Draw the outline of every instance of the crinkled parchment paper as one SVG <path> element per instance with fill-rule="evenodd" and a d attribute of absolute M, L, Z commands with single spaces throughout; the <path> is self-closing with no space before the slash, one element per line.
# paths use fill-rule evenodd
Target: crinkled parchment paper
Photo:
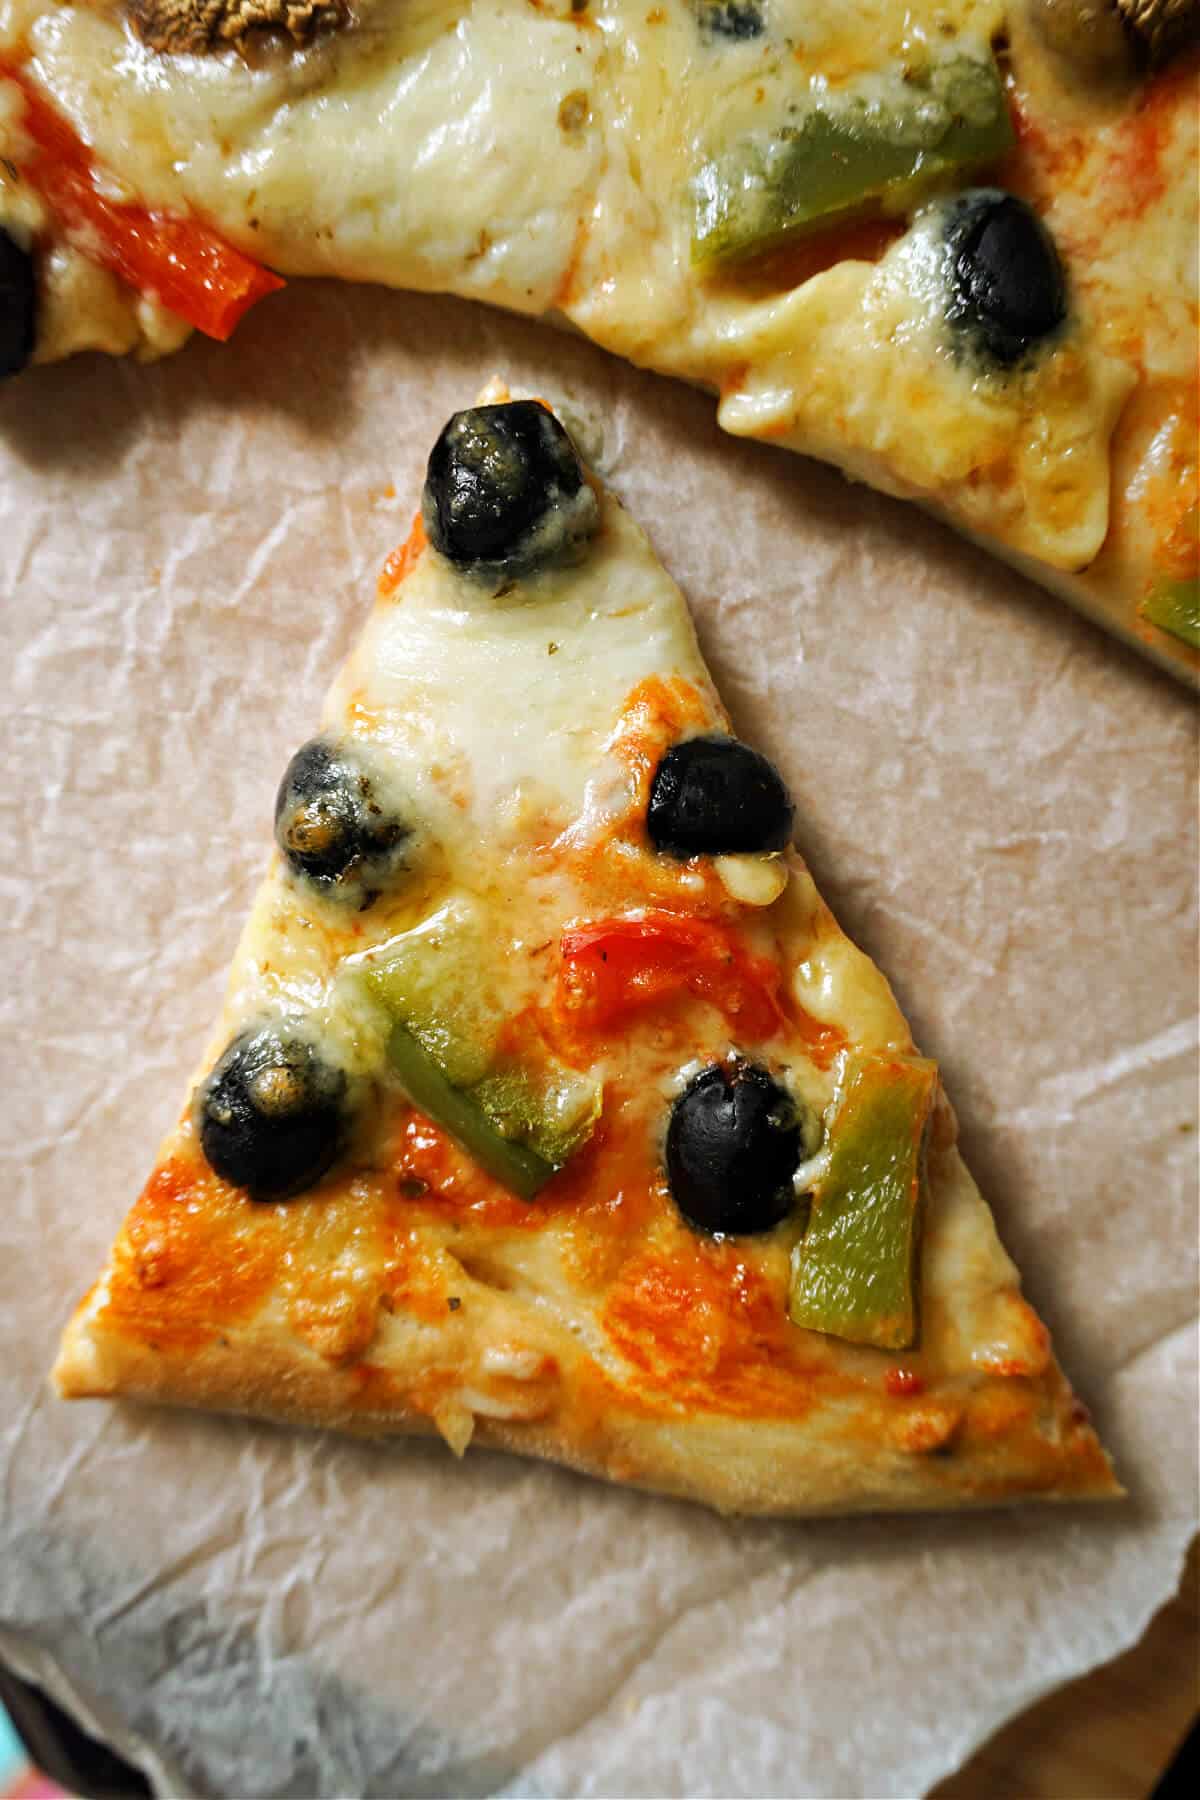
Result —
<path fill-rule="evenodd" d="M 24 378 L 0 397 L 3 724 L 4 1118 L 0 1229 L 0 1653 L 66 1700 L 173 1792 L 203 1795 L 905 1795 L 923 1792 L 1013 1711 L 1132 1642 L 1175 1584 L 1196 1510 L 1195 711 L 1182 689 L 927 520 L 780 453 L 718 439 L 709 400 L 633 372 L 572 340 L 462 304 L 311 286 L 261 307 L 225 349 L 201 343 L 152 370 L 87 360 Z M 1131 1492 L 1123 1506 L 833 1524 L 747 1524 L 482 1452 L 457 1465 L 439 1445 L 370 1446 L 234 1421 L 54 1400 L 44 1383 L 58 1333 L 145 1175 L 218 1004 L 224 970 L 267 851 L 274 786 L 362 617 L 380 562 L 407 530 L 435 429 L 496 370 L 570 408 L 591 452 L 690 594 L 705 648 L 740 728 L 779 759 L 799 801 L 801 843 L 839 916 L 886 968 L 960 1110 L 966 1152 Z"/>

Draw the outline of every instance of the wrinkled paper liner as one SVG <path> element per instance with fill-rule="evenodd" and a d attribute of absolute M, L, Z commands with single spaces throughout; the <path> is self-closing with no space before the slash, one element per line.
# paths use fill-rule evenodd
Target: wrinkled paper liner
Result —
<path fill-rule="evenodd" d="M 923 517 L 782 453 L 720 439 L 709 402 L 534 325 L 453 302 L 299 284 L 249 317 L 229 347 L 200 343 L 153 369 L 87 359 L 22 378 L 0 395 L 5 792 L 7 1120 L 0 1296 L 7 1332 L 0 1374 L 0 1652 L 176 1795 L 909 1795 L 927 1790 L 1017 1709 L 1132 1643 L 1175 1586 L 1196 1515 L 1195 716 L 1186 693 L 1044 595 Z M 780 761 L 798 801 L 800 843 L 838 916 L 885 968 L 960 1112 L 965 1152 L 1131 1494 L 1121 1505 L 821 1523 L 738 1522 L 523 1461 L 420 1444 L 368 1445 L 243 1422 L 54 1400 L 44 1382 L 62 1320 L 95 1273 L 179 1103 L 267 852 L 274 787 L 362 620 L 383 558 L 406 533 L 435 431 L 495 370 L 558 404 L 689 594 L 707 656 L 740 729 Z"/>

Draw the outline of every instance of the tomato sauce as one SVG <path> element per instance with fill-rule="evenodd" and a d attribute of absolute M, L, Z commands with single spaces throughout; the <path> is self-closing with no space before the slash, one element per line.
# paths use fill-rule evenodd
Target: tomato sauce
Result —
<path fill-rule="evenodd" d="M 389 599 L 416 565 L 427 544 L 427 538 L 422 515 L 418 512 L 414 519 L 408 538 L 389 555 L 385 562 L 377 584 L 377 593 L 381 600 Z"/>
<path fill-rule="evenodd" d="M 253 1203 L 210 1172 L 200 1159 L 169 1158 L 154 1172 L 129 1214 L 117 1251 L 104 1322 L 119 1329 L 124 1326 L 141 1339 L 183 1349 L 209 1342 L 222 1323 L 237 1323 L 251 1316 L 270 1293 L 277 1276 L 285 1238 L 278 1208 L 253 1211 Z"/>
<path fill-rule="evenodd" d="M 853 1393 L 861 1384 L 835 1373 L 818 1339 L 792 1328 L 786 1313 L 785 1263 L 769 1275 L 747 1259 L 743 1246 L 696 1239 L 681 1226 L 667 1245 L 639 1249 L 631 1255 L 605 1301 L 601 1320 L 611 1342 L 636 1373 L 626 1384 L 645 1406 L 670 1410 L 700 1409 L 735 1416 L 800 1418 L 819 1396 L 825 1401 L 833 1390 Z"/>

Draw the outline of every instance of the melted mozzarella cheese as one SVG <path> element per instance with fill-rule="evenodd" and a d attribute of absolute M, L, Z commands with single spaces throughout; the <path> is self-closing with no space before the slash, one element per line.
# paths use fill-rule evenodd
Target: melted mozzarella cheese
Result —
<path fill-rule="evenodd" d="M 331 701 L 333 715 L 357 706 L 371 716 L 373 737 L 405 772 L 440 831 L 456 839 L 460 858 L 469 859 L 494 842 L 503 811 L 522 795 L 532 794 L 561 825 L 589 831 L 606 806 L 605 746 L 628 695 L 648 677 L 682 677 L 706 693 L 710 688 L 682 597 L 660 568 L 645 538 L 615 501 L 606 499 L 601 530 L 580 565 L 550 570 L 498 598 L 428 550 L 392 600 L 381 601 Z"/>
<path fill-rule="evenodd" d="M 375 8 L 363 26 L 252 70 L 236 56 L 161 56 L 115 26 L 111 16 L 69 6 L 42 13 L 30 31 L 38 73 L 109 169 L 150 204 L 194 207 L 254 256 L 290 274 L 326 274 L 416 288 L 456 288 L 520 310 L 540 313 L 552 305 L 571 254 L 573 227 L 595 182 L 601 140 L 593 130 L 563 130 L 558 119 L 571 96 L 592 84 L 602 39 L 503 0 L 478 0 L 472 8 L 390 1 Z"/>
<path fill-rule="evenodd" d="M 434 939 L 431 997 L 463 1020 L 490 1009 L 502 1020 L 550 1003 L 564 927 L 650 904 L 692 912 L 709 878 L 714 908 L 735 919 L 750 949 L 782 960 L 782 978 L 811 1017 L 858 1042 L 886 1047 L 907 1044 L 907 1032 L 884 978 L 841 934 L 795 856 L 723 859 L 737 866 L 700 876 L 691 865 L 656 856 L 627 822 L 641 789 L 618 753 L 632 698 L 649 691 L 686 694 L 690 730 L 729 729 L 701 657 L 684 598 L 620 503 L 600 492 L 600 526 L 582 561 L 530 577 L 497 596 L 427 546 L 398 589 L 381 593 L 356 649 L 332 688 L 322 719 L 326 733 L 353 736 L 369 753 L 382 797 L 418 827 L 412 865 L 366 913 L 332 901 L 274 859 L 233 962 L 225 1009 L 208 1060 L 239 1032 L 271 1017 L 290 1017 L 356 1077 L 372 1078 L 384 1064 L 389 1020 L 371 997 L 362 975 L 397 939 Z M 602 1082 L 618 1076 L 651 1141 L 662 1131 L 663 1096 L 680 1075 L 680 1054 L 671 1032 L 633 1030 L 616 1054 L 595 1046 L 588 1073 Z M 805 1040 L 786 1031 L 771 1041 L 768 1058 L 818 1114 L 830 1102 L 835 1077 L 826 1060 L 815 1063 Z M 688 1007 L 687 1054 L 709 1062 L 733 1049 L 729 1023 L 706 1003 Z"/>
<path fill-rule="evenodd" d="M 883 490 L 949 504 L 966 522 L 1058 567 L 1082 568 L 1098 553 L 1108 527 L 1108 439 L 1136 376 L 1127 365 L 1089 350 L 1076 330 L 1046 348 L 1031 366 L 1000 376 L 973 363 L 969 352 L 954 343 L 944 320 L 943 208 L 932 205 L 878 265 L 847 261 L 815 277 L 790 294 L 745 311 L 729 341 L 743 352 L 744 376 L 721 399 L 719 422 L 734 434 L 769 437 L 832 460 Z"/>

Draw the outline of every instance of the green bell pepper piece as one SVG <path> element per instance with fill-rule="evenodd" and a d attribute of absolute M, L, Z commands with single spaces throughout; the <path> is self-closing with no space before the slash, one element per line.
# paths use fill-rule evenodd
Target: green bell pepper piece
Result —
<path fill-rule="evenodd" d="M 904 210 L 934 181 L 950 173 L 959 174 L 1001 155 L 1016 141 L 994 59 L 960 55 L 913 70 L 879 77 L 888 85 L 884 98 L 823 98 L 794 108 L 787 124 L 745 138 L 703 164 L 694 181 L 693 264 L 716 266 L 772 251 L 791 239 L 879 209 Z"/>
<path fill-rule="evenodd" d="M 496 1181 L 525 1199 L 532 1199 L 556 1171 L 555 1166 L 527 1146 L 509 1139 L 499 1131 L 472 1095 L 454 1086 L 433 1056 L 402 1023 L 393 1027 L 388 1046 L 389 1062 L 415 1106 L 444 1128 Z"/>
<path fill-rule="evenodd" d="M 593 1084 L 588 1106 L 576 1112 L 569 1124 L 560 1123 L 552 1099 L 553 1079 L 538 1080 L 521 1065 L 509 1064 L 488 1075 L 471 1089 L 472 1098 L 505 1136 L 519 1138 L 556 1170 L 562 1167 L 591 1134 L 601 1112 L 602 1092 L 599 1083 Z"/>
<path fill-rule="evenodd" d="M 1163 581 L 1156 586 L 1141 607 L 1142 615 L 1151 623 L 1166 631 L 1194 649 L 1200 650 L 1200 580 L 1190 578 Z"/>
<path fill-rule="evenodd" d="M 373 996 L 393 1018 L 405 1024 L 437 1062 L 451 1083 L 461 1089 L 472 1087 L 488 1073 L 493 1061 L 492 1040 L 499 1015 L 497 1008 L 488 1008 L 482 986 L 485 951 L 473 928 L 454 919 L 420 927 L 387 945 L 384 960 L 371 963 L 365 970 L 366 983 Z"/>
<path fill-rule="evenodd" d="M 389 1060 L 415 1104 L 451 1133 L 497 1180 L 528 1199 L 590 1136 L 601 1111 L 602 1089 L 596 1082 L 579 1094 L 583 1078 L 546 1059 L 535 1068 L 497 1056 L 494 1041 L 501 1008 L 490 1002 L 481 965 L 484 951 L 473 935 L 459 933 L 452 925 L 432 931 L 420 928 L 390 946 L 387 958 L 364 971 L 368 989 L 396 1023 L 389 1045 Z M 575 1105 L 563 1106 L 563 1095 L 573 1089 Z"/>
<path fill-rule="evenodd" d="M 898 1056 L 853 1057 L 846 1065 L 841 1099 L 830 1133 L 830 1162 L 814 1191 L 807 1229 L 792 1255 L 789 1315 L 795 1324 L 854 1342 L 896 1350 L 912 1345 L 916 1335 L 916 1258 L 924 1135 L 937 1090 L 937 1064 L 926 1059 Z"/>

